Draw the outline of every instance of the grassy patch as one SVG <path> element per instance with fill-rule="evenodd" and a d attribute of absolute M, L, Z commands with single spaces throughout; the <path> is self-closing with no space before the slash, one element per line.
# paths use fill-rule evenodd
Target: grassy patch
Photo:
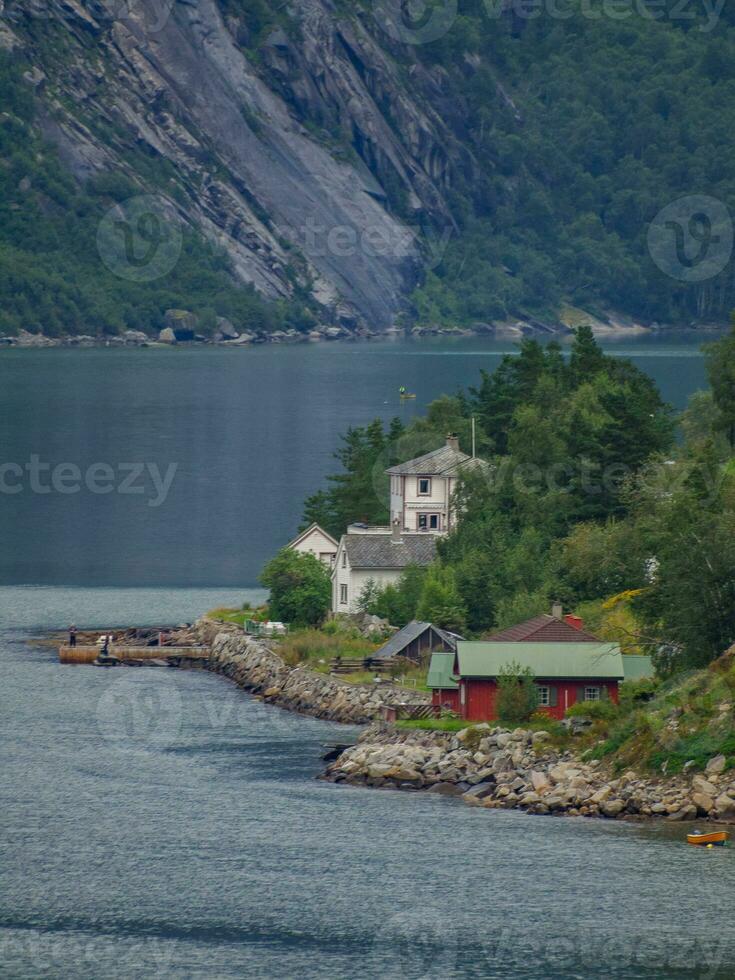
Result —
<path fill-rule="evenodd" d="M 279 653 L 289 666 L 307 664 L 314 669 L 328 671 L 330 662 L 338 656 L 346 660 L 363 659 L 372 655 L 378 646 L 364 638 L 359 633 L 347 632 L 335 634 L 316 629 L 301 629 L 291 633 L 279 643 Z"/>
<path fill-rule="evenodd" d="M 243 626 L 247 619 L 255 619 L 260 620 L 265 617 L 265 607 L 260 607 L 255 609 L 246 604 L 240 608 L 218 607 L 209 611 L 206 615 L 208 619 L 216 621 L 231 623 Z"/>

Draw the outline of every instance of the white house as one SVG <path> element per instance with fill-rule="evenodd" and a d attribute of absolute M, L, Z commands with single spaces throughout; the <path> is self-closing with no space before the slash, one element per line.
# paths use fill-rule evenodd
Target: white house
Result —
<path fill-rule="evenodd" d="M 287 547 L 301 553 L 307 553 L 315 556 L 331 569 L 334 565 L 339 543 L 327 532 L 317 524 L 313 523 L 287 545 Z"/>
<path fill-rule="evenodd" d="M 357 603 L 366 584 L 371 581 L 381 587 L 396 582 L 408 565 L 428 566 L 434 560 L 436 552 L 436 537 L 448 533 L 457 521 L 452 499 L 460 474 L 474 468 L 488 470 L 488 463 L 459 451 L 458 437 L 449 434 L 443 447 L 387 470 L 391 484 L 390 507 L 391 527 L 369 527 L 365 525 L 351 525 L 340 540 L 332 576 L 332 613 L 354 613 L 359 611 Z"/>
<path fill-rule="evenodd" d="M 391 527 L 368 527 L 364 525 L 351 525 L 340 540 L 333 574 L 332 613 L 355 613 L 359 611 L 358 602 L 364 587 L 371 581 L 381 587 L 395 582 L 409 565 L 427 566 L 434 560 L 436 551 L 436 539 L 434 535 L 401 532 L 398 524 Z"/>
<path fill-rule="evenodd" d="M 444 446 L 420 457 L 395 466 L 386 471 L 390 478 L 390 504 L 391 522 L 398 521 L 400 528 L 405 531 L 435 534 L 446 534 L 451 530 L 456 520 L 452 503 L 452 498 L 460 473 L 473 468 L 487 469 L 488 463 L 459 451 L 458 437 L 449 435 Z"/>

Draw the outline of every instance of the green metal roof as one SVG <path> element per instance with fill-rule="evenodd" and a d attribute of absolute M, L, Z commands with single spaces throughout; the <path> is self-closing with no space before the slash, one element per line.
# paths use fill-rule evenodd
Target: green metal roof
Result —
<path fill-rule="evenodd" d="M 622 656 L 624 675 L 625 680 L 637 680 L 643 678 L 652 678 L 655 672 L 651 656 L 626 654 Z"/>
<path fill-rule="evenodd" d="M 459 688 L 453 677 L 453 669 L 455 656 L 454 652 L 434 652 L 431 657 L 427 680 L 427 687 L 432 688 L 446 690 Z"/>
<path fill-rule="evenodd" d="M 572 678 L 589 679 L 596 678 L 619 679 L 624 678 L 623 659 L 618 645 L 603 642 L 593 643 L 523 642 L 497 642 L 459 641 L 458 646 L 459 672 L 462 677 L 496 677 L 503 667 L 513 662 L 532 669 L 536 676 L 542 678 Z"/>

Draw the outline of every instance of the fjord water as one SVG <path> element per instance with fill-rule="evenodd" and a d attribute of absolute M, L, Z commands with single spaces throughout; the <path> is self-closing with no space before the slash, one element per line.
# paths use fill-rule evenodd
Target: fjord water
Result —
<path fill-rule="evenodd" d="M 79 351 L 3 352 L 0 356 L 0 442 L 4 462 L 25 463 L 33 453 L 51 465 L 134 462 L 179 463 L 178 475 L 164 504 L 152 509 L 145 495 L 36 493 L 0 494 L 0 792 L 0 977 L 39 978 L 407 977 L 620 978 L 733 977 L 735 941 L 728 914 L 732 895 L 733 851 L 688 849 L 678 825 L 643 826 L 482 811 L 432 796 L 340 788 L 317 780 L 324 745 L 354 739 L 356 730 L 264 707 L 221 678 L 202 672 L 147 669 L 110 671 L 60 666 L 43 633 L 66 625 L 159 624 L 190 620 L 212 606 L 260 598 L 251 586 L 263 559 L 293 533 L 304 494 L 319 487 L 341 430 L 374 417 L 418 412 L 432 398 L 498 364 L 498 347 L 474 341 L 452 344 L 342 345 L 246 351 Z M 703 364 L 693 343 L 625 345 L 679 407 L 704 380 Z M 394 394 L 401 383 L 417 391 L 416 404 L 400 406 Z"/>
<path fill-rule="evenodd" d="M 735 851 L 687 848 L 680 825 L 648 826 L 481 810 L 431 795 L 344 788 L 318 781 L 324 745 L 353 740 L 356 729 L 297 716 L 255 701 L 221 677 L 198 671 L 59 666 L 53 649 L 28 637 L 57 622 L 21 597 L 22 590 L 3 589 L 0 596 L 18 627 L 0 632 L 1 709 L 0 975 L 15 980 L 129 978 L 469 978 L 621 978 L 733 977 L 735 941 L 730 918 Z M 84 613 L 90 622 L 161 621 L 163 590 L 88 591 Z M 200 611 L 212 600 L 209 593 L 170 591 L 169 609 Z M 59 590 L 58 603 L 73 603 L 76 593 Z"/>
<path fill-rule="evenodd" d="M 398 416 L 407 421 L 438 396 L 478 382 L 480 369 L 492 371 L 514 344 L 474 338 L 451 340 L 435 340 L 261 347 L 251 350 L 118 349 L 0 351 L 0 462 L 26 469 L 4 474 L 4 484 L 14 492 L 0 492 L 0 583 L 93 586 L 253 586 L 265 561 L 297 532 L 304 497 L 318 489 L 336 465 L 332 456 L 346 427 Z M 631 358 L 654 377 L 667 400 L 682 409 L 690 393 L 706 384 L 701 335 L 636 339 L 607 345 L 610 352 Z M 107 467 L 114 476 L 108 492 L 92 492 L 84 482 L 95 466 Z M 65 478 L 50 490 L 51 471 L 64 463 L 82 473 L 81 491 Z M 400 384 L 417 394 L 416 401 L 399 401 Z M 161 485 L 172 474 L 171 488 L 157 487 L 150 470 L 154 467 Z M 34 486 L 28 467 L 44 466 Z"/>

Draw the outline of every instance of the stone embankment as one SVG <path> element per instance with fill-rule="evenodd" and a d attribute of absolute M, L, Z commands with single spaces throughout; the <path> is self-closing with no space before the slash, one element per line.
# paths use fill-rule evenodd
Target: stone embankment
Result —
<path fill-rule="evenodd" d="M 261 696 L 265 701 L 296 712 L 343 723 L 366 724 L 380 717 L 382 705 L 423 704 L 430 702 L 426 692 L 414 692 L 385 683 L 369 685 L 355 685 L 303 667 L 289 667 L 277 653 L 277 643 L 248 637 L 237 627 L 226 628 L 221 624 L 203 623 L 197 626 L 197 634 L 202 641 L 211 645 L 210 669 L 227 676 L 240 686 Z"/>
<path fill-rule="evenodd" d="M 333 782 L 429 792 L 460 797 L 468 804 L 490 808 L 520 808 L 534 814 L 575 815 L 617 818 L 664 817 L 674 822 L 705 818 L 735 823 L 735 772 L 725 772 L 725 756 L 711 758 L 705 774 L 648 779 L 632 771 L 615 777 L 600 761 L 581 762 L 569 753 L 554 749 L 546 732 L 510 731 L 484 724 L 455 733 L 399 731 L 384 725 L 373 725 L 362 734 L 357 744 L 343 752 L 328 768 L 325 778 Z"/>

